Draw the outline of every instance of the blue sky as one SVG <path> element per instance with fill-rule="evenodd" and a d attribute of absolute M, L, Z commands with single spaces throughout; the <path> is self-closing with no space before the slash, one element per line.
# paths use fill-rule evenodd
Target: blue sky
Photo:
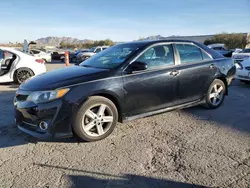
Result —
<path fill-rule="evenodd" d="M 66 36 L 75 37 L 81 39 L 92 39 L 97 40 L 109 38 L 116 41 L 127 41 L 158 34 L 165 36 L 174 35 L 186 35 L 209 34 L 224 32 L 250 32 L 250 0 L 122 0 L 41 0 L 4 0 L 0 2 L 0 17 L 2 18 L 0 29 L 0 42 L 17 41 L 23 41 L 23 39 L 34 40 L 41 37 L 52 36 Z"/>

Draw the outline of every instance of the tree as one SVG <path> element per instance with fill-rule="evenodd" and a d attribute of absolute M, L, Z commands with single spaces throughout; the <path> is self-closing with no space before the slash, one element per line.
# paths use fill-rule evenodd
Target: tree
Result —
<path fill-rule="evenodd" d="M 241 34 L 231 33 L 233 34 L 221 33 L 223 34 L 218 34 L 214 36 L 210 39 L 204 41 L 204 44 L 207 45 L 218 43 L 223 43 L 229 49 L 241 48 L 245 48 L 247 44 L 247 38 L 246 34 Z"/>
<path fill-rule="evenodd" d="M 247 38 L 247 46 L 246 47 L 250 48 L 250 33 L 248 33 Z"/>

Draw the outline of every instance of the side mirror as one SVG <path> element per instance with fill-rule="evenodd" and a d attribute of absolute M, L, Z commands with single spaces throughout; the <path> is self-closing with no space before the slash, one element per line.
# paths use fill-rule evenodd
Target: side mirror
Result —
<path fill-rule="evenodd" d="M 144 62 L 134 61 L 136 62 L 134 62 L 127 67 L 126 72 L 131 73 L 138 71 L 146 70 L 148 67 L 146 63 Z"/>

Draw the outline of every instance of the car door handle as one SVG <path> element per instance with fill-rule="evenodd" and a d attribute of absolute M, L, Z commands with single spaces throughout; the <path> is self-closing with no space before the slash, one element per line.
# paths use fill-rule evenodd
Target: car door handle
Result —
<path fill-rule="evenodd" d="M 180 72 L 176 70 L 174 71 L 169 72 L 169 75 L 173 76 L 177 76 L 179 73 Z"/>
<path fill-rule="evenodd" d="M 216 66 L 213 64 L 209 65 L 210 70 L 211 69 L 214 69 Z"/>

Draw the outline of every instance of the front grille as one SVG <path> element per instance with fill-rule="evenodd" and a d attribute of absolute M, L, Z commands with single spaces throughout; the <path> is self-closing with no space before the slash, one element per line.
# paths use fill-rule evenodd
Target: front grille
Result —
<path fill-rule="evenodd" d="M 25 101 L 28 97 L 28 95 L 24 95 L 18 94 L 16 96 L 16 100 L 19 101 Z"/>
<path fill-rule="evenodd" d="M 244 68 L 247 70 L 250 70 L 250 67 L 249 66 Z"/>

